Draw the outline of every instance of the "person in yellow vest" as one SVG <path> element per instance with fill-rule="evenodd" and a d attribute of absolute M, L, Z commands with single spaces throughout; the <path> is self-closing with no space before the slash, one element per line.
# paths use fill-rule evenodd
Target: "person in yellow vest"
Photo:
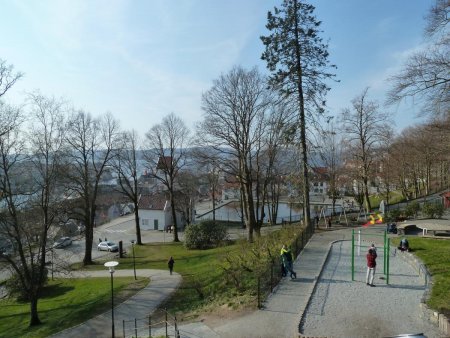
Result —
<path fill-rule="evenodd" d="M 291 248 L 286 246 L 284 244 L 280 252 L 281 257 L 286 273 L 289 272 L 292 279 L 296 279 L 296 273 L 293 269 L 293 256 Z"/>

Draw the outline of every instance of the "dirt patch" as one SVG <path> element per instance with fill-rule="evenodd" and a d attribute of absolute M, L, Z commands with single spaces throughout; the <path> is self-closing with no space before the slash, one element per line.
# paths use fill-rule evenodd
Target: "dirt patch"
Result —
<path fill-rule="evenodd" d="M 218 307 L 209 312 L 200 314 L 195 321 L 200 321 L 204 323 L 208 326 L 212 328 L 222 325 L 225 321 L 229 321 L 237 318 L 245 316 L 251 313 L 256 310 L 254 306 L 250 307 L 250 306 L 238 309 L 234 309 L 226 304 Z"/>

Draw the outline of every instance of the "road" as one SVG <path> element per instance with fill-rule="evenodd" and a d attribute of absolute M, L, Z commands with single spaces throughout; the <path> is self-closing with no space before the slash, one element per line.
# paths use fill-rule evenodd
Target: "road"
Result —
<path fill-rule="evenodd" d="M 105 238 L 118 244 L 121 240 L 123 244 L 123 250 L 127 252 L 131 252 L 131 240 L 136 239 L 136 235 L 134 215 L 127 215 L 115 219 L 109 222 L 95 228 L 93 236 L 94 240 L 92 252 L 92 260 L 104 259 L 108 257 L 112 259 L 116 257 L 118 253 L 112 253 L 104 251 L 98 251 L 97 246 L 100 237 L 103 241 Z M 54 249 L 53 254 L 53 258 L 50 250 L 47 261 L 52 261 L 56 264 L 69 265 L 83 261 L 85 250 L 85 239 L 83 235 L 72 237 L 73 242 L 70 246 L 59 249 Z M 141 230 L 141 236 L 143 243 L 150 243 L 159 242 L 161 243 L 173 241 L 173 234 L 163 232 L 154 230 Z M 0 269 L 0 281 L 7 279 L 11 275 L 8 268 Z M 183 240 L 183 233 L 179 233 L 179 238 Z M 1 297 L 1 289 L 0 294 Z"/>

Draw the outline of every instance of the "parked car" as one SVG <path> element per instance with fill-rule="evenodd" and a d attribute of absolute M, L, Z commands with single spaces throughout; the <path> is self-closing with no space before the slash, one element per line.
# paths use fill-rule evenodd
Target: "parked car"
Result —
<path fill-rule="evenodd" d="M 66 247 L 72 244 L 72 239 L 69 237 L 61 237 L 61 238 L 55 241 L 53 245 L 53 248 L 61 248 Z"/>
<path fill-rule="evenodd" d="M 119 249 L 118 245 L 113 242 L 109 241 L 104 241 L 99 243 L 97 249 L 100 251 L 112 251 L 110 252 L 118 251 Z"/>

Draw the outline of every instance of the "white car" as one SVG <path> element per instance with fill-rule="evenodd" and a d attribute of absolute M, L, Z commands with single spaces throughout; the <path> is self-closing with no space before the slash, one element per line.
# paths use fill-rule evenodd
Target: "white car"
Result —
<path fill-rule="evenodd" d="M 118 245 L 113 242 L 109 241 L 103 241 L 98 244 L 97 249 L 100 251 L 112 251 L 110 252 L 118 251 L 119 248 Z"/>

